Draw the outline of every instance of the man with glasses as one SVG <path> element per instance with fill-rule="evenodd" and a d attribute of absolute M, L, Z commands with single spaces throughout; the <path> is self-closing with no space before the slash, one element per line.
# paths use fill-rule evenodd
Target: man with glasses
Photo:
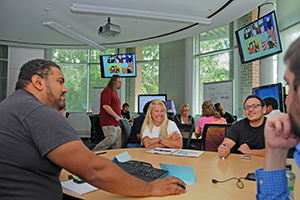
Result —
<path fill-rule="evenodd" d="M 121 112 L 121 104 L 116 90 L 121 88 L 122 83 L 120 75 L 113 75 L 110 80 L 106 88 L 102 91 L 101 95 L 100 108 L 100 125 L 102 128 L 105 138 L 101 141 L 95 146 L 94 151 L 97 151 L 107 149 L 111 147 L 113 149 L 117 148 L 121 148 L 121 139 L 122 141 L 121 132 L 122 132 L 120 127 L 119 120 L 122 119 Z"/>
<path fill-rule="evenodd" d="M 241 153 L 249 155 L 265 156 L 265 149 L 264 130 L 266 119 L 264 116 L 264 113 L 266 109 L 264 101 L 259 97 L 255 95 L 249 95 L 244 102 L 244 106 L 245 114 L 246 118 L 237 122 L 233 124 L 228 132 L 225 137 L 221 145 L 219 146 L 218 151 L 220 157 L 225 157 L 232 153 Z"/>

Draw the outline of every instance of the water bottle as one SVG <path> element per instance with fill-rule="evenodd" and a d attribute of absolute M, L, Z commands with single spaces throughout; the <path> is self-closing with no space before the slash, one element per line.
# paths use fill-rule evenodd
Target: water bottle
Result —
<path fill-rule="evenodd" d="M 286 172 L 287 180 L 288 188 L 290 192 L 289 198 L 290 200 L 294 200 L 294 190 L 295 178 L 295 174 L 291 171 L 292 169 L 292 165 L 287 163 L 286 166 Z"/>

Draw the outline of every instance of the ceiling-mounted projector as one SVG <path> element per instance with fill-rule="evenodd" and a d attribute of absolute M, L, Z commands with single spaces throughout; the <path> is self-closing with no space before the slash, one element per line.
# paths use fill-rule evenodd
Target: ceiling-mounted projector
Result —
<path fill-rule="evenodd" d="M 102 26 L 99 27 L 98 34 L 102 36 L 110 37 L 114 37 L 119 35 L 121 31 L 121 27 L 118 25 L 112 24 L 110 21 L 110 17 L 108 17 L 108 23 L 106 25 Z"/>

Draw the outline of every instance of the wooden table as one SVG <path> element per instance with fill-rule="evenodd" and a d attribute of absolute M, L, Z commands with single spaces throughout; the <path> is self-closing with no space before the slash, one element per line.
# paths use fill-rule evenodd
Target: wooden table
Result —
<path fill-rule="evenodd" d="M 256 181 L 242 180 L 244 184 L 244 189 L 239 189 L 236 184 L 236 180 L 232 180 L 228 182 L 213 184 L 211 180 L 213 179 L 222 180 L 228 179 L 232 177 L 245 177 L 249 172 L 253 172 L 258 168 L 263 168 L 264 158 L 262 157 L 253 156 L 251 160 L 241 159 L 242 154 L 232 154 L 223 160 L 219 158 L 217 152 L 206 152 L 198 158 L 182 157 L 178 156 L 150 154 L 146 153 L 147 149 L 142 148 L 133 149 L 129 148 L 127 149 L 119 149 L 107 150 L 106 154 L 99 155 L 111 160 L 115 156 L 126 151 L 127 151 L 132 158 L 132 160 L 138 160 L 151 163 L 155 167 L 160 168 L 159 163 L 173 164 L 187 166 L 193 166 L 197 181 L 196 183 L 187 186 L 187 193 L 179 195 L 175 195 L 163 197 L 160 197 L 160 199 L 180 200 L 203 199 L 207 200 L 212 199 L 233 200 L 237 199 L 240 200 L 255 199 L 256 191 Z M 132 197 L 122 196 L 109 193 L 102 190 L 97 191 L 79 196 L 73 194 L 67 191 L 63 191 L 70 195 L 84 199 L 92 200 L 97 199 L 138 199 Z M 300 198 L 300 177 L 299 168 L 293 159 L 287 159 L 287 163 L 292 164 L 293 169 L 292 171 L 296 174 L 295 193 L 295 199 Z M 69 172 L 63 170 L 60 178 L 62 182 L 68 179 Z M 147 199 L 157 199 L 157 197 L 147 197 Z"/>

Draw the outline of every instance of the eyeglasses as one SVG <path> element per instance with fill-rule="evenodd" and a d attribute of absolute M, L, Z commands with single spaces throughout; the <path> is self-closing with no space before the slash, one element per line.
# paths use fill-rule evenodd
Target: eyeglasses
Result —
<path fill-rule="evenodd" d="M 182 112 L 189 112 L 189 110 L 182 110 Z"/>
<path fill-rule="evenodd" d="M 253 104 L 250 106 L 245 106 L 243 109 L 246 111 L 250 110 L 250 108 L 255 109 L 257 109 L 258 106 L 263 106 L 260 104 Z"/>
<path fill-rule="evenodd" d="M 122 81 L 121 81 L 117 81 L 115 82 L 122 83 Z"/>

